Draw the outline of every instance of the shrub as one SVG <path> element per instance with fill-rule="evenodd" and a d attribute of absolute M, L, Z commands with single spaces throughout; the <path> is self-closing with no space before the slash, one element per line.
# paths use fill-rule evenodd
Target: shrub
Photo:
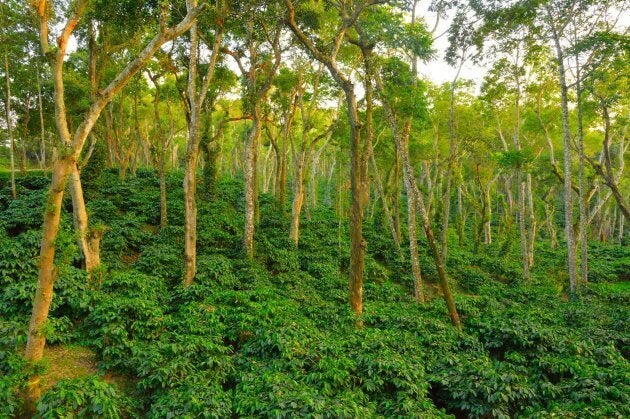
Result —
<path fill-rule="evenodd" d="M 106 418 L 120 418 L 125 413 L 124 400 L 114 387 L 94 376 L 67 380 L 61 380 L 44 394 L 37 404 L 37 417 L 44 418 L 74 417 L 83 418 L 97 417 Z"/>

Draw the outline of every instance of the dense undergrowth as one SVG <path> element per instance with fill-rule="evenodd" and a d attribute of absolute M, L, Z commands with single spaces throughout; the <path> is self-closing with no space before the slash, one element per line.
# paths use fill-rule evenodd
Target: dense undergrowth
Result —
<path fill-rule="evenodd" d="M 452 243 L 449 266 L 464 330 L 458 333 L 450 326 L 444 303 L 435 290 L 429 303 L 419 306 L 410 299 L 411 279 L 406 261 L 400 259 L 378 222 L 366 222 L 367 249 L 364 328 L 357 328 L 347 305 L 347 278 L 344 271 L 349 259 L 347 225 L 340 226 L 332 209 L 317 207 L 304 219 L 298 251 L 287 242 L 288 220 L 276 210 L 271 197 L 261 196 L 256 259 L 248 262 L 240 252 L 243 207 L 242 184 L 237 180 L 220 181 L 214 199 L 200 202 L 198 228 L 198 272 L 194 286 L 181 288 L 183 245 L 183 208 L 179 174 L 169 174 L 169 226 L 159 230 L 159 194 L 156 176 L 148 171 L 120 183 L 114 173 L 105 171 L 103 176 L 85 183 L 92 223 L 107 227 L 102 246 L 103 268 L 89 279 L 82 270 L 72 231 L 71 203 L 66 200 L 56 259 L 59 270 L 47 333 L 49 345 L 76 344 L 91 347 L 97 355 L 100 370 L 126 376 L 129 383 L 124 389 L 97 376 L 61 381 L 45 393 L 37 406 L 40 417 L 285 417 L 304 416 L 327 417 L 630 417 L 630 384 L 628 319 L 630 256 L 628 246 L 591 244 L 591 282 L 578 301 L 567 301 L 563 293 L 563 254 L 540 242 L 533 284 L 523 284 L 518 257 L 505 242 L 479 249 Z M 45 177 L 19 178 L 19 198 L 11 201 L 8 188 L 1 190 L 0 206 L 0 417 L 20 414 L 19 393 L 30 371 L 21 356 L 35 283 Z M 425 277 L 431 283 L 434 274 L 428 253 L 421 256 Z"/>

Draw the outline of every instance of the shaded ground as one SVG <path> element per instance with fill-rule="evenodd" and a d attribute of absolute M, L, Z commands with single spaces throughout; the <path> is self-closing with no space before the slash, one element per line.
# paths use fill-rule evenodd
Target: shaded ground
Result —
<path fill-rule="evenodd" d="M 44 362 L 47 366 L 45 373 L 41 377 L 41 386 L 42 394 L 62 379 L 73 379 L 98 374 L 98 364 L 94 352 L 88 348 L 74 345 L 57 345 L 53 346 L 47 346 L 43 356 Z M 101 379 L 114 385 L 120 390 L 124 392 L 133 385 L 127 377 L 112 374 L 108 372 Z"/>
<path fill-rule="evenodd" d="M 44 361 L 48 367 L 46 371 L 41 378 L 42 393 L 62 379 L 72 379 L 97 374 L 97 362 L 94 354 L 90 349 L 79 346 L 70 346 L 61 345 L 47 347 L 44 353 Z"/>

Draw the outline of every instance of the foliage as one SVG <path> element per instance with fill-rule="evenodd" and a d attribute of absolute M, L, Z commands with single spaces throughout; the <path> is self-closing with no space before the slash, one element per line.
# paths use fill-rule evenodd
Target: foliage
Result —
<path fill-rule="evenodd" d="M 369 243 L 366 261 L 364 328 L 355 328 L 355 319 L 346 306 L 347 280 L 344 268 L 349 257 L 345 223 L 340 226 L 329 208 L 316 208 L 302 225 L 300 246 L 296 249 L 286 240 L 287 220 L 274 214 L 274 202 L 261 198 L 261 223 L 257 235 L 259 258 L 248 261 L 235 249 L 240 239 L 242 196 L 238 182 L 219 181 L 216 200 L 200 202 L 200 243 L 195 284 L 186 288 L 180 287 L 183 227 L 175 225 L 148 231 L 145 221 L 150 210 L 126 211 L 118 198 L 92 191 L 101 204 L 93 209 L 110 228 L 102 245 L 107 265 L 93 281 L 71 264 L 77 259 L 74 239 L 65 223 L 60 238 L 59 268 L 51 316 L 46 331 L 49 343 L 87 342 L 96 351 L 100 369 L 133 377 L 124 398 L 114 388 L 94 377 L 60 383 L 47 392 L 39 405 L 40 417 L 73 416 L 224 417 L 228 416 L 449 417 L 575 416 L 585 412 L 597 417 L 629 415 L 627 372 L 630 340 L 625 312 L 629 298 L 624 284 L 627 248 L 613 245 L 592 245 L 592 278 L 602 281 L 585 289 L 578 302 L 563 302 L 555 280 L 544 277 L 561 261 L 561 250 L 540 246 L 533 285 L 522 282 L 518 257 L 500 244 L 486 246 L 483 252 L 475 252 L 474 246 L 452 246 L 447 270 L 459 288 L 456 302 L 465 328 L 459 333 L 450 327 L 442 300 L 433 296 L 425 306 L 411 300 L 407 263 L 394 252 L 391 239 L 378 224 L 365 224 L 365 235 Z M 19 411 L 19 393 L 27 377 L 24 361 L 15 349 L 25 344 L 26 321 L 33 290 L 39 234 L 29 230 L 12 237 L 0 231 L 0 279 L 3 289 L 0 308 L 9 321 L 0 322 L 1 415 L 9 416 Z M 145 200 L 152 190 L 132 198 L 138 189 L 157 188 L 151 172 L 119 189 L 131 200 Z M 420 254 L 428 291 L 434 276 L 427 252 Z M 105 191 L 118 180 L 104 176 Z"/>
<path fill-rule="evenodd" d="M 99 417 L 113 419 L 122 418 L 124 411 L 124 399 L 112 385 L 102 381 L 96 375 L 72 380 L 62 380 L 44 394 L 37 404 L 37 418 L 76 417 L 80 418 Z"/>

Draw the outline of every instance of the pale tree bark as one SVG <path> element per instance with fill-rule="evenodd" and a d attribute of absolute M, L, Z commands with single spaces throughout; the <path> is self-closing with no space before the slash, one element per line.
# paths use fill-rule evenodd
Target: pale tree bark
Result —
<path fill-rule="evenodd" d="M 15 146 L 12 128 L 11 109 L 11 86 L 9 70 L 8 52 L 5 46 L 5 67 L 6 89 L 5 111 L 10 145 L 10 157 L 11 189 L 13 198 L 17 198 L 17 192 L 15 180 L 15 160 L 14 162 Z"/>
<path fill-rule="evenodd" d="M 413 169 L 409 161 L 409 153 L 408 146 L 411 124 L 411 117 L 405 119 L 402 130 L 399 128 L 397 118 L 388 102 L 382 93 L 380 99 L 381 98 L 388 122 L 393 133 L 396 147 L 398 153 L 402 164 L 404 185 L 407 193 L 407 199 L 412 202 L 421 220 L 422 224 L 436 268 L 445 301 L 453 326 L 457 328 L 461 328 L 461 322 L 455 304 L 446 273 L 445 265 L 433 231 L 432 225 L 427 213 L 425 204 L 416 182 Z M 381 93 L 385 90 L 377 73 L 376 77 L 377 87 Z M 419 300 L 422 301 L 423 297 L 421 294 Z M 418 282 L 420 288 L 422 284 Z M 413 246 L 412 242 L 409 247 Z"/>
<path fill-rule="evenodd" d="M 294 173 L 292 209 L 289 238 L 297 248 L 299 241 L 300 215 L 306 196 L 306 178 L 308 174 L 308 170 L 307 163 L 314 153 L 314 149 L 317 142 L 327 136 L 326 144 L 322 148 L 327 144 L 331 137 L 334 124 L 333 121 L 326 131 L 311 140 L 308 135 L 311 125 L 310 118 L 312 118 L 312 113 L 304 118 L 301 142 L 299 153 L 293 152 Z M 303 104 L 301 108 L 304 115 L 306 113 Z"/>
<path fill-rule="evenodd" d="M 558 246 L 557 235 L 554 220 L 555 205 L 553 204 L 554 192 L 554 188 L 552 185 L 549 190 L 543 199 L 545 210 L 545 221 L 550 240 L 550 245 L 553 250 Z"/>
<path fill-rule="evenodd" d="M 75 232 L 79 249 L 83 257 L 84 268 L 87 272 L 91 272 L 100 266 L 100 255 L 97 253 L 99 249 L 99 243 L 103 233 L 103 229 L 90 229 L 89 224 L 87 211 L 80 177 L 81 169 L 77 161 L 71 168 L 70 181 L 70 190 L 73 207 L 73 215 Z"/>
<path fill-rule="evenodd" d="M 265 33 L 265 37 L 273 52 L 273 61 L 269 65 L 269 70 L 266 74 L 266 78 L 261 80 L 260 76 L 261 56 L 259 49 L 264 43 L 255 39 L 253 16 L 246 24 L 246 46 L 248 50 L 248 68 L 244 65 L 242 51 L 234 51 L 226 50 L 225 52 L 233 57 L 246 81 L 244 103 L 244 112 L 252 121 L 245 143 L 244 160 L 245 218 L 242 243 L 244 252 L 249 259 L 254 259 L 254 244 L 255 228 L 258 210 L 258 194 L 257 163 L 258 153 L 263 121 L 262 103 L 266 98 L 281 62 L 280 38 L 281 28 L 278 23 L 274 28 L 274 32 L 270 33 L 267 29 L 266 25 L 262 25 Z"/>
<path fill-rule="evenodd" d="M 529 256 L 528 239 L 525 220 L 526 218 L 526 181 L 523 177 L 523 170 L 521 162 L 517 162 L 516 170 L 518 189 L 518 219 L 521 247 L 521 252 L 523 268 L 523 275 L 526 282 L 530 282 L 531 278 L 529 260 Z M 515 116 L 515 126 L 513 140 L 514 150 L 520 153 L 521 149 L 520 139 L 521 115 L 520 103 L 521 99 L 521 89 L 520 78 L 517 72 L 516 77 L 516 90 L 514 106 Z M 518 63 L 519 57 L 517 53 L 516 60 L 516 65 L 519 69 Z"/>
<path fill-rule="evenodd" d="M 370 155 L 370 161 L 374 175 L 374 179 L 377 187 L 378 194 L 382 204 L 385 217 L 397 251 L 401 256 L 402 254 L 401 242 L 397 232 L 394 220 L 390 211 L 383 185 L 383 183 L 380 175 L 375 157 L 373 148 L 369 151 Z"/>
<path fill-rule="evenodd" d="M 185 234 L 185 258 L 183 280 L 183 286 L 189 286 L 193 283 L 196 272 L 197 207 L 196 203 L 197 177 L 197 168 L 200 150 L 200 143 L 201 111 L 212 81 L 224 32 L 222 27 L 217 28 L 208 67 L 200 88 L 197 87 L 199 56 L 199 35 L 197 21 L 192 21 L 190 29 L 189 65 L 186 98 L 186 105 L 188 129 L 188 137 L 185 161 L 184 182 L 184 198 L 185 220 L 184 230 Z M 189 14 L 198 8 L 198 0 L 186 0 L 186 6 Z"/>
<path fill-rule="evenodd" d="M 320 65 L 313 84 L 313 90 L 310 99 L 310 105 L 306 107 L 304 101 L 305 92 L 302 72 L 301 68 L 298 73 L 298 80 L 296 92 L 296 100 L 299 107 L 302 121 L 302 127 L 300 139 L 300 146 L 297 152 L 292 139 L 291 146 L 294 169 L 292 212 L 291 217 L 289 238 L 297 248 L 299 241 L 300 216 L 306 196 L 306 178 L 308 174 L 308 162 L 311 162 L 315 155 L 314 151 L 316 143 L 327 136 L 326 144 L 330 139 L 335 122 L 331 122 L 328 128 L 321 134 L 311 139 L 309 133 L 314 126 L 313 119 L 318 104 L 319 94 L 319 81 L 324 69 L 323 65 Z M 310 170 L 314 172 L 315 168 L 311 166 Z M 340 106 L 340 103 L 337 108 L 337 114 Z M 333 116 L 336 120 L 337 115 Z"/>
<path fill-rule="evenodd" d="M 33 5 L 40 18 L 40 36 L 43 53 L 51 60 L 55 97 L 55 121 L 63 149 L 61 156 L 54 162 L 52 170 L 52 179 L 46 203 L 42 231 L 39 264 L 39 271 L 24 359 L 32 363 L 41 360 L 46 340 L 45 336 L 42 332 L 47 319 L 53 293 L 53 287 L 56 277 L 56 269 L 54 265 L 55 242 L 59 228 L 62 200 L 68 177 L 76 164 L 88 136 L 103 109 L 165 42 L 172 40 L 187 30 L 204 8 L 200 7 L 188 13 L 183 20 L 173 27 L 168 28 L 164 27 L 120 73 L 103 89 L 98 92 L 97 98 L 90 106 L 74 134 L 70 133 L 67 121 L 64 95 L 63 66 L 67 48 L 68 40 L 83 14 L 88 2 L 84 0 L 77 2 L 58 39 L 56 51 L 51 51 L 48 42 L 48 18 L 46 0 L 41 0 Z M 28 380 L 26 395 L 26 405 L 32 407 L 40 394 L 39 377 L 35 375 Z"/>
<path fill-rule="evenodd" d="M 585 285 L 588 281 L 588 256 L 587 229 L 586 191 L 584 169 L 584 149 L 583 126 L 582 92 L 580 65 L 578 55 L 575 55 L 576 67 L 576 92 L 577 100 L 576 104 L 577 112 L 577 145 L 579 160 L 578 185 L 579 217 L 578 223 L 579 227 L 580 255 L 581 253 L 580 264 L 581 283 Z"/>
<path fill-rule="evenodd" d="M 400 244 L 402 242 L 401 235 L 400 208 L 400 185 L 401 181 L 400 172 L 400 163 L 398 153 L 394 153 L 393 172 L 392 192 L 391 192 L 393 204 L 393 210 L 392 208 L 395 230 L 397 239 Z M 429 197 L 431 193 L 429 188 Z"/>
<path fill-rule="evenodd" d="M 46 168 L 46 153 L 45 130 L 42 94 L 41 89 L 40 70 L 38 64 L 36 74 L 36 78 L 38 94 L 38 102 L 40 125 L 40 154 L 39 159 L 40 163 L 40 167 L 42 170 Z"/>
<path fill-rule="evenodd" d="M 27 172 L 27 159 L 26 146 L 28 135 L 28 125 L 30 121 L 30 102 L 31 98 L 28 92 L 24 100 L 25 112 L 23 116 L 22 127 L 22 137 L 20 143 L 20 171 L 22 176 L 25 176 Z"/>
<path fill-rule="evenodd" d="M 527 173 L 526 178 L 526 184 L 527 204 L 529 216 L 529 226 L 528 249 L 528 262 L 530 269 L 534 266 L 535 240 L 537 233 L 537 223 L 535 211 L 534 200 L 532 189 L 532 178 L 531 173 Z"/>
<path fill-rule="evenodd" d="M 562 120 L 563 132 L 564 156 L 564 185 L 565 219 L 565 235 L 567 243 L 567 262 L 569 277 L 570 295 L 574 299 L 578 292 L 577 265 L 575 250 L 575 241 L 573 229 L 573 202 L 571 174 L 571 135 L 569 127 L 568 86 L 567 88 L 564 52 L 560 40 L 560 35 L 556 27 L 550 6 L 547 6 L 547 16 L 555 48 L 557 64 L 557 69 L 561 93 Z"/>
<path fill-rule="evenodd" d="M 150 71 L 146 71 L 155 88 L 153 104 L 154 118 L 154 133 L 155 141 L 150 141 L 147 137 L 145 141 L 148 147 L 150 156 L 158 172 L 160 187 L 160 228 L 165 227 L 168 223 L 167 193 L 166 186 L 166 175 L 167 151 L 173 138 L 172 131 L 169 136 L 162 125 L 162 121 L 160 109 L 160 100 L 161 90 L 160 79 L 163 74 L 159 73 L 154 74 Z"/>
<path fill-rule="evenodd" d="M 611 120 L 608 107 L 604 98 L 596 96 L 599 101 L 604 123 L 604 135 L 602 149 L 603 168 L 601 162 L 598 162 L 583 153 L 583 158 L 588 161 L 597 174 L 601 177 L 606 185 L 611 191 L 616 201 L 619 208 L 626 219 L 630 219 L 630 211 L 627 203 L 623 195 L 619 189 L 619 180 L 624 167 L 624 153 L 627 149 L 624 145 L 625 132 L 621 137 L 619 163 L 620 166 L 616 177 L 613 171 L 612 164 L 612 160 L 610 148 L 611 138 Z"/>

